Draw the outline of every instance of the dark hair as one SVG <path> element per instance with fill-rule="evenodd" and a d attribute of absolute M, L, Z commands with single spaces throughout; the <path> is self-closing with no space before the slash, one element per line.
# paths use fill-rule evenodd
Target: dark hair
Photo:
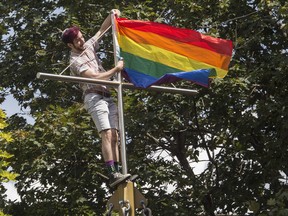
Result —
<path fill-rule="evenodd" d="M 72 27 L 65 29 L 62 33 L 62 40 L 65 44 L 69 43 L 73 43 L 73 41 L 77 36 L 80 30 L 80 28 L 76 26 L 72 26 Z"/>

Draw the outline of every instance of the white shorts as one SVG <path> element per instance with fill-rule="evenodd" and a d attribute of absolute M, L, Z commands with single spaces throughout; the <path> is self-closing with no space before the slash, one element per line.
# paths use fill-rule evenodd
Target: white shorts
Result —
<path fill-rule="evenodd" d="M 102 130 L 111 129 L 113 128 L 118 130 L 118 110 L 116 105 L 114 102 L 112 97 L 104 97 L 101 95 L 93 93 L 91 93 L 84 96 L 84 106 L 87 111 L 91 116 L 97 128 L 98 132 L 101 132 Z"/>

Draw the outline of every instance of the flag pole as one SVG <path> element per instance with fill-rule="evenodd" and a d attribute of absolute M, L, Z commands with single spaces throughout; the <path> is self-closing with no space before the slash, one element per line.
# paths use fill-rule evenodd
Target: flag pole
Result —
<path fill-rule="evenodd" d="M 117 94 L 118 98 L 118 108 L 119 124 L 119 128 L 121 155 L 122 172 L 123 174 L 127 174 L 128 172 L 126 154 L 126 145 L 125 132 L 124 119 L 123 98 L 123 94 L 122 77 L 121 72 L 118 72 L 117 76 L 117 80 L 119 84 L 118 87 Z M 112 33 L 113 40 L 114 60 L 115 65 L 117 64 L 118 60 L 120 57 L 118 42 L 116 37 L 116 33 L 115 18 L 116 14 L 115 14 L 112 9 L 111 13 Z"/>

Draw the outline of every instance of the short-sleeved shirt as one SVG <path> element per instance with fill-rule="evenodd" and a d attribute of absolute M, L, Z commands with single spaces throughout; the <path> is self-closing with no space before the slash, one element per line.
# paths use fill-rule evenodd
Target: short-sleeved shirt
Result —
<path fill-rule="evenodd" d="M 70 67 L 71 75 L 76 76 L 81 76 L 81 74 L 89 68 L 96 72 L 105 72 L 104 68 L 103 68 L 99 59 L 96 52 L 99 47 L 99 45 L 94 36 L 94 37 L 85 42 L 84 46 L 86 49 L 84 53 L 76 53 L 72 51 L 71 52 L 70 59 L 70 63 L 74 62 L 73 63 Z M 87 89 L 97 89 L 103 91 L 103 89 L 107 89 L 107 87 L 102 85 L 94 84 L 87 84 L 81 83 L 80 86 L 84 93 Z"/>

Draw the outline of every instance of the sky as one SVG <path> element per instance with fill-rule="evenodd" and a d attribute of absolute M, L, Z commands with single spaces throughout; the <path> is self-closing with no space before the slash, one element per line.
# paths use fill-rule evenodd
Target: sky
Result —
<path fill-rule="evenodd" d="M 12 95 L 7 95 L 9 96 L 5 97 L 5 101 L 0 105 L 3 110 L 4 110 L 8 117 L 9 116 L 10 116 L 20 111 L 19 107 L 18 106 L 18 102 L 14 99 Z"/>
<path fill-rule="evenodd" d="M 3 183 L 4 186 L 7 190 L 5 194 L 7 195 L 7 200 L 15 201 L 15 200 L 19 201 L 20 199 L 20 198 L 16 190 L 15 185 L 14 187 L 15 182 L 11 182 L 11 181 L 7 183 Z"/>
<path fill-rule="evenodd" d="M 3 109 L 8 117 L 15 114 L 16 113 L 21 113 L 21 117 L 22 116 L 26 118 L 28 123 L 31 124 L 35 123 L 34 122 L 34 120 L 29 114 L 28 116 L 29 111 L 27 108 L 25 111 L 25 109 L 21 111 L 20 108 L 20 107 L 17 101 L 12 95 L 9 95 L 5 97 L 5 101 L 0 105 L 1 109 Z"/>

